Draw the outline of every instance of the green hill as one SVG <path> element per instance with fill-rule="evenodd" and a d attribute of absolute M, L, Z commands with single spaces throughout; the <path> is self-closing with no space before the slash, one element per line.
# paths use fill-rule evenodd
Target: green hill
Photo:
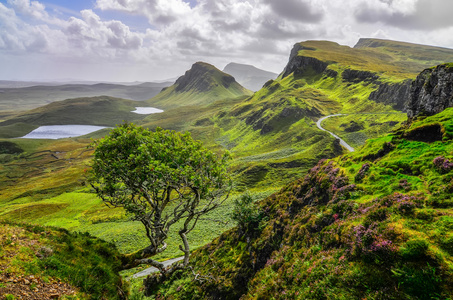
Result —
<path fill-rule="evenodd" d="M 431 63 L 453 59 L 453 50 L 424 46 L 405 44 L 405 49 L 398 51 L 401 43 L 377 40 L 368 40 L 369 43 L 359 42 L 360 48 L 352 48 L 325 41 L 309 41 L 296 44 L 291 53 L 287 66 L 277 79 L 268 81 L 262 89 L 249 98 L 239 102 L 231 107 L 226 107 L 208 119 L 217 131 L 217 142 L 232 152 L 238 160 L 235 170 L 240 176 L 240 183 L 245 186 L 265 187 L 270 183 L 283 184 L 295 176 L 300 176 L 321 158 L 334 157 L 343 151 L 329 134 L 316 128 L 315 122 L 322 116 L 340 113 L 352 114 L 361 113 L 378 113 L 361 119 L 362 126 L 347 132 L 347 138 L 355 146 L 362 145 L 366 139 L 376 137 L 395 128 L 405 119 L 403 114 L 396 113 L 403 108 L 409 92 L 412 79 L 426 66 L 431 66 Z M 337 118 L 332 118 L 330 129 L 344 136 Z M 426 54 L 435 49 L 439 53 L 432 57 Z M 370 42 L 380 42 L 379 46 Z M 418 55 L 423 52 L 426 57 Z"/>
<path fill-rule="evenodd" d="M 12 85 L 16 84 L 20 86 L 15 88 L 2 86 L 0 81 L 0 111 L 2 114 L 6 112 L 14 112 L 30 110 L 53 102 L 71 98 L 85 98 L 105 95 L 111 97 L 122 98 L 140 101 L 146 100 L 158 94 L 162 88 L 170 86 L 172 82 L 156 83 L 150 82 L 132 85 L 110 84 L 106 83 L 90 84 L 59 84 L 45 85 L 42 83 L 31 83 L 31 86 L 21 87 L 19 82 L 10 84 Z M 3 119 L 0 114 L 0 120 Z"/>
<path fill-rule="evenodd" d="M 249 95 L 253 93 L 246 89 L 236 82 L 236 80 L 230 75 L 226 74 L 209 64 L 201 62 L 197 62 L 182 76 L 171 86 L 162 90 L 159 94 L 147 101 L 150 105 L 154 105 L 163 109 L 192 105 L 205 105 L 221 99 L 234 98 L 245 95 Z"/>
<path fill-rule="evenodd" d="M 171 280 L 161 286 L 154 286 L 151 279 L 147 280 L 147 295 L 167 299 L 451 299 L 453 292 L 453 203 L 451 198 L 453 169 L 453 108 L 448 108 L 440 113 L 428 117 L 420 115 L 389 135 L 370 140 L 355 152 L 329 160 L 322 160 L 303 177 L 287 185 L 275 194 L 252 206 L 245 204 L 236 208 L 246 215 L 239 214 L 238 225 L 193 254 L 191 271 L 175 274 Z M 194 273 L 206 280 L 193 280 Z"/>
<path fill-rule="evenodd" d="M 132 113 L 135 107 L 146 106 L 146 103 L 142 102 L 104 96 L 99 97 L 70 99 L 54 102 L 47 105 L 18 114 L 11 118 L 0 123 L 0 137 L 15 137 L 22 136 L 39 126 L 46 125 L 89 125 L 112 126 L 121 123 L 125 120 L 132 121 L 144 119 L 145 115 L 141 115 Z"/>

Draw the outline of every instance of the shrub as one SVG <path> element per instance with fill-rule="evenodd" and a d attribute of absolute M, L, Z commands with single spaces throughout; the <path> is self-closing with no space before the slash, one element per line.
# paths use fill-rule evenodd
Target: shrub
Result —
<path fill-rule="evenodd" d="M 252 197 L 249 193 L 246 193 L 234 200 L 234 204 L 233 210 L 231 214 L 231 218 L 236 222 L 240 230 L 244 231 L 255 232 L 260 231 L 260 223 L 267 219 L 263 211 L 258 208 L 255 204 Z"/>
<path fill-rule="evenodd" d="M 368 163 L 364 163 L 361 168 L 355 176 L 354 180 L 356 181 L 354 182 L 361 182 L 363 178 L 364 178 L 370 167 L 370 164 Z"/>
<path fill-rule="evenodd" d="M 433 163 L 436 169 L 441 173 L 447 173 L 451 170 L 453 169 L 453 162 L 450 162 L 449 160 L 442 156 L 437 156 L 433 161 Z"/>
<path fill-rule="evenodd" d="M 405 246 L 400 249 L 402 257 L 408 260 L 417 260 L 422 258 L 426 256 L 426 253 L 428 249 L 428 243 L 426 240 L 422 239 L 414 239 L 406 242 Z"/>

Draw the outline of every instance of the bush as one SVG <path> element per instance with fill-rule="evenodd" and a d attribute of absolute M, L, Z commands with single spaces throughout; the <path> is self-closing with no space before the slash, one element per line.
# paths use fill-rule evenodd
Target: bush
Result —
<path fill-rule="evenodd" d="M 401 254 L 405 259 L 410 260 L 417 260 L 425 257 L 428 249 L 428 243 L 426 240 L 422 239 L 414 239 L 406 242 L 406 244 L 401 250 Z"/>
<path fill-rule="evenodd" d="M 233 205 L 234 205 L 231 217 L 237 224 L 240 230 L 245 232 L 250 231 L 248 232 L 254 233 L 260 231 L 260 226 L 262 221 L 266 221 L 267 219 L 263 211 L 262 211 L 255 205 L 252 197 L 248 192 L 239 197 L 235 199 Z"/>
<path fill-rule="evenodd" d="M 449 160 L 442 156 L 437 156 L 433 161 L 433 163 L 436 169 L 441 173 L 447 173 L 451 170 L 453 169 L 453 162 L 450 162 Z"/>

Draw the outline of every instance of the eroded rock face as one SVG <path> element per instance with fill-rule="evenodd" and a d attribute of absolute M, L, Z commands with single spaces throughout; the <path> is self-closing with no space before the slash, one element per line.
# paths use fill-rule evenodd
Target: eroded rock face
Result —
<path fill-rule="evenodd" d="M 350 82 L 357 83 L 362 81 L 369 82 L 374 82 L 378 80 L 379 76 L 375 73 L 367 71 L 363 71 L 350 69 L 347 69 L 343 71 L 342 76 L 343 80 Z"/>
<path fill-rule="evenodd" d="M 409 97 L 412 80 L 408 79 L 400 83 L 391 84 L 383 83 L 379 85 L 378 89 L 374 91 L 370 94 L 369 99 L 374 101 L 378 103 L 383 103 L 387 105 L 391 105 L 395 109 L 399 110 L 404 111 L 406 102 Z"/>
<path fill-rule="evenodd" d="M 409 119 L 421 114 L 430 116 L 438 113 L 449 107 L 453 107 L 453 64 L 444 64 L 433 68 L 424 70 L 416 79 L 412 84 L 409 97 L 407 104 L 407 113 Z"/>
<path fill-rule="evenodd" d="M 289 61 L 282 74 L 282 78 L 287 76 L 294 72 L 295 75 L 301 75 L 306 71 L 311 69 L 315 71 L 315 72 L 319 74 L 325 71 L 328 65 L 328 64 L 317 59 L 312 57 L 303 56 L 299 56 L 298 53 L 301 50 L 314 50 L 314 49 L 303 46 L 299 44 L 295 44 L 291 52 Z"/>

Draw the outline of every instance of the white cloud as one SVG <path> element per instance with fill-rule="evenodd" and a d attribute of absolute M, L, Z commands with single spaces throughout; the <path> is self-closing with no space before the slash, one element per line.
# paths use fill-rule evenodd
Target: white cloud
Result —
<path fill-rule="evenodd" d="M 128 26 L 119 21 L 114 20 L 110 21 L 102 21 L 98 15 L 91 10 L 81 10 L 82 19 L 71 17 L 68 21 L 63 31 L 68 39 L 69 45 L 97 53 L 102 56 L 101 52 L 99 50 L 107 49 L 116 50 L 121 50 L 136 49 L 140 48 L 143 42 L 143 34 L 131 32 Z"/>
<path fill-rule="evenodd" d="M 453 9 L 453 2 L 441 0 L 219 0 L 199 0 L 190 4 L 182 0 L 97 0 L 94 6 L 73 14 L 68 20 L 60 11 L 64 8 L 49 4 L 48 8 L 39 1 L 21 0 L 7 0 L 6 4 L 0 4 L 0 61 L 8 54 L 14 54 L 7 59 L 17 59 L 17 67 L 21 64 L 21 57 L 37 55 L 44 61 L 69 68 L 77 64 L 80 76 L 93 76 L 100 65 L 104 64 L 102 76 L 110 73 L 104 70 L 124 69 L 123 74 L 142 74 L 156 72 L 156 77 L 172 77 L 182 73 L 195 61 L 204 60 L 219 67 L 231 61 L 253 64 L 259 67 L 277 72 L 282 70 L 287 61 L 290 50 L 294 43 L 309 39 L 333 40 L 341 44 L 354 45 L 360 37 L 378 37 L 453 47 L 452 29 L 453 21 L 448 15 Z M 135 26 L 128 23 L 135 15 L 146 20 L 139 31 L 134 30 Z M 142 80 L 136 76 L 130 80 Z"/>
<path fill-rule="evenodd" d="M 451 11 L 453 11 L 453 1 L 437 0 L 365 0 L 357 6 L 355 13 L 355 17 L 359 22 L 366 23 L 380 23 L 408 30 L 417 30 L 428 31 L 453 26 L 453 18 L 451 18 Z"/>

